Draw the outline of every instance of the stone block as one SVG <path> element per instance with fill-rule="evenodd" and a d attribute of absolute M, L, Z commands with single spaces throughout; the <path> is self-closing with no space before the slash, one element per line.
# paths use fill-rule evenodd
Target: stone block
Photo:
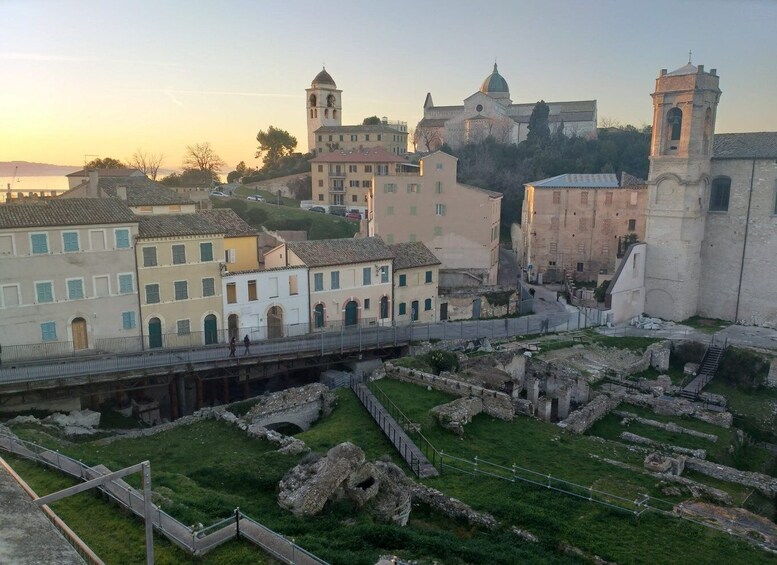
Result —
<path fill-rule="evenodd" d="M 557 415 L 559 420 L 563 420 L 567 418 L 569 414 L 572 392 L 571 388 L 564 388 L 559 391 L 558 396 L 558 406 Z"/>
<path fill-rule="evenodd" d="M 767 386 L 772 387 L 777 387 L 777 358 L 772 360 L 769 373 L 767 379 Z"/>
<path fill-rule="evenodd" d="M 538 380 L 531 377 L 526 379 L 527 398 L 532 404 L 536 406 L 539 396 L 540 384 Z"/>
<path fill-rule="evenodd" d="M 551 422 L 552 399 L 544 396 L 538 399 L 537 408 L 537 417 L 542 420 L 546 422 Z"/>
<path fill-rule="evenodd" d="M 648 347 L 646 351 L 650 354 L 650 366 L 659 371 L 668 371 L 671 352 L 671 346 L 669 341 L 664 341 L 664 342 L 653 344 Z"/>
<path fill-rule="evenodd" d="M 686 375 L 697 375 L 700 365 L 699 363 L 689 362 L 684 365 L 683 372 Z"/>

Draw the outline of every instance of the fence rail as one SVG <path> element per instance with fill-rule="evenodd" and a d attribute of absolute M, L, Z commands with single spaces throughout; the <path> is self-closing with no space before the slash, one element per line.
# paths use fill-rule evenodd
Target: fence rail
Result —
<path fill-rule="evenodd" d="M 328 565 L 326 561 L 320 559 L 277 532 L 265 527 L 236 509 L 234 517 L 227 518 L 205 528 L 197 530 L 185 525 L 168 514 L 156 505 L 152 504 L 152 521 L 155 529 L 185 551 L 193 555 L 202 555 L 214 548 L 236 537 L 244 537 L 283 563 L 309 565 Z M 103 466 L 90 467 L 72 458 L 33 443 L 0 432 L 0 449 L 19 456 L 36 461 L 83 480 L 87 480 L 104 475 L 109 471 Z M 97 487 L 118 504 L 140 517 L 144 517 L 144 500 L 142 494 L 120 479 Z"/>

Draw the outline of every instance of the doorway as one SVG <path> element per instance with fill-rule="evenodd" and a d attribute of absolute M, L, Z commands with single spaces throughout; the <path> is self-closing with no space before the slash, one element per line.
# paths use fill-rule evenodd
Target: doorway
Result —
<path fill-rule="evenodd" d="M 358 306 L 355 301 L 351 300 L 346 304 L 345 309 L 345 326 L 350 326 L 358 324 Z"/>
<path fill-rule="evenodd" d="M 475 319 L 479 319 L 481 314 L 481 298 L 477 298 L 473 300 L 472 309 L 472 318 Z"/>
<path fill-rule="evenodd" d="M 314 327 L 317 329 L 323 328 L 325 324 L 325 310 L 323 304 L 317 304 L 314 309 Z"/>
<path fill-rule="evenodd" d="M 411 302 L 411 321 L 417 321 L 419 317 L 419 301 L 416 300 Z"/>
<path fill-rule="evenodd" d="M 283 313 L 280 306 L 272 306 L 268 312 L 267 316 L 268 338 L 271 339 L 283 337 Z"/>
<path fill-rule="evenodd" d="M 233 337 L 237 339 L 239 338 L 238 331 L 238 315 L 234 314 L 230 314 L 228 318 L 228 329 L 229 339 L 231 340 Z"/>
<path fill-rule="evenodd" d="M 204 340 L 206 345 L 218 343 L 218 335 L 217 320 L 216 315 L 210 314 L 204 318 Z"/>
<path fill-rule="evenodd" d="M 440 304 L 440 318 L 438 318 L 442 321 L 447 321 L 448 319 L 448 303 L 444 303 Z"/>
<path fill-rule="evenodd" d="M 149 342 L 149 348 L 162 348 L 162 334 L 161 323 L 160 319 L 155 317 L 150 320 L 148 328 Z"/>
<path fill-rule="evenodd" d="M 74 350 L 82 350 L 88 348 L 87 326 L 84 318 L 78 317 L 73 320 L 71 324 L 73 344 Z"/>

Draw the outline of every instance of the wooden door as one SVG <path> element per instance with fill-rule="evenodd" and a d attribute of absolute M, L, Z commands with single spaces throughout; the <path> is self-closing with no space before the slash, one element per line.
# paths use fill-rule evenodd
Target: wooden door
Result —
<path fill-rule="evenodd" d="M 79 317 L 74 319 L 71 324 L 73 344 L 74 350 L 88 349 L 88 344 L 87 327 L 85 319 Z"/>

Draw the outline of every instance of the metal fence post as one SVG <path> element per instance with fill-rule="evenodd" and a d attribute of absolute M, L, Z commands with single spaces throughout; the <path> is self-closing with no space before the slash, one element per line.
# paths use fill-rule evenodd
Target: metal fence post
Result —
<path fill-rule="evenodd" d="M 239 523 L 240 519 L 240 514 L 239 507 L 236 507 L 234 513 L 235 517 L 236 531 L 236 539 L 240 539 L 240 527 Z"/>

